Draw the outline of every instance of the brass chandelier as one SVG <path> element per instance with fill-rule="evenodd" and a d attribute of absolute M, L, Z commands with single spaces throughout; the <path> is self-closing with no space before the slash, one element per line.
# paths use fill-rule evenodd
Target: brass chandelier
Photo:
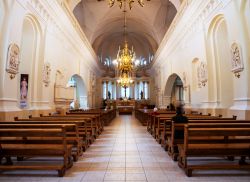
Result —
<path fill-rule="evenodd" d="M 124 26 L 124 46 L 122 50 L 120 50 L 120 46 L 117 54 L 118 70 L 119 70 L 121 74 L 127 73 L 127 74 L 131 72 L 133 68 L 133 63 L 136 57 L 135 53 L 133 49 L 133 46 L 131 50 L 128 48 L 127 35 L 127 25 L 126 8 L 126 4 L 124 7 Z"/>
<path fill-rule="evenodd" d="M 119 48 L 117 55 L 118 69 L 121 73 L 121 74 L 125 73 L 129 73 L 132 72 L 133 68 L 133 63 L 136 57 L 135 53 L 132 47 L 132 50 L 129 50 L 127 41 L 125 41 L 124 43 L 124 47 L 121 51 L 120 48 Z"/>
<path fill-rule="evenodd" d="M 126 39 L 127 34 L 126 30 L 127 28 L 126 9 L 126 5 L 124 5 L 124 42 L 124 46 L 122 50 L 120 50 L 120 46 L 117 55 L 118 70 L 120 71 L 120 78 L 118 81 L 118 85 L 119 83 L 122 87 L 126 88 L 133 82 L 129 76 L 133 69 L 133 64 L 136 57 L 136 56 L 132 46 L 132 48 L 131 51 L 128 47 L 128 43 Z"/>
<path fill-rule="evenodd" d="M 127 2 L 129 4 L 129 8 L 132 9 L 132 6 L 133 4 L 136 0 L 107 0 L 109 4 L 109 7 L 113 7 L 115 3 L 115 2 L 119 3 L 120 10 L 123 6 L 124 4 L 124 7 Z M 137 0 L 138 3 L 142 8 L 144 5 L 144 0 Z M 100 1 L 105 1 L 103 0 L 97 0 Z M 149 1 L 151 0 L 147 0 L 145 1 Z"/>
<path fill-rule="evenodd" d="M 134 82 L 129 76 L 127 73 L 123 73 L 119 79 L 118 81 L 117 79 L 117 82 L 120 86 L 124 88 L 128 88 L 129 86 L 130 85 L 134 83 Z"/>

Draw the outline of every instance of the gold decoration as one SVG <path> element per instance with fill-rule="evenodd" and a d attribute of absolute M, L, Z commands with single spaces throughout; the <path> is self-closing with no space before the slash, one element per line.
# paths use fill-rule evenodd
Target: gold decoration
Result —
<path fill-rule="evenodd" d="M 109 7 L 113 7 L 115 3 L 116 2 L 117 2 L 119 7 L 120 7 L 120 9 L 128 3 L 130 10 L 132 9 L 133 4 L 136 0 L 107 0 L 109 5 Z M 138 3 L 142 8 L 144 5 L 144 0 L 137 0 Z M 97 0 L 100 1 L 104 1 L 102 0 Z M 145 1 L 149 1 L 151 0 L 147 0 Z"/>
<path fill-rule="evenodd" d="M 134 82 L 129 76 L 127 73 L 123 73 L 125 74 L 122 74 L 118 81 L 117 81 L 120 86 L 126 88 L 130 87 L 128 86 L 130 85 L 134 83 Z"/>
<path fill-rule="evenodd" d="M 118 65 L 118 69 L 123 73 L 128 73 L 132 71 L 133 67 L 133 63 L 135 59 L 135 53 L 132 47 L 132 50 L 129 50 L 127 42 L 125 40 L 125 44 L 123 49 L 121 50 L 119 49 L 121 48 L 119 48 L 117 56 Z"/>

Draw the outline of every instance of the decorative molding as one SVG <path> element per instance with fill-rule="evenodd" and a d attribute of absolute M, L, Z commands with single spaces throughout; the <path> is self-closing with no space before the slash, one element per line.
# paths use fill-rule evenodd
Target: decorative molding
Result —
<path fill-rule="evenodd" d="M 234 101 L 250 101 L 250 98 L 235 98 Z"/>
<path fill-rule="evenodd" d="M 201 86 L 206 86 L 206 84 L 208 80 L 207 66 L 204 62 L 200 62 L 200 64 L 197 69 L 198 85 L 199 88 L 203 87 Z"/>
<path fill-rule="evenodd" d="M 187 89 L 189 85 L 187 79 L 188 81 L 187 77 L 187 73 L 185 72 L 183 72 L 183 77 L 182 82 L 183 80 L 183 86 L 184 90 L 188 90 Z"/>
<path fill-rule="evenodd" d="M 204 0 L 189 1 L 187 0 L 182 3 L 182 4 L 169 28 L 164 37 L 155 55 L 152 65 L 153 67 L 158 65 L 163 66 L 161 65 L 166 63 L 165 58 L 170 56 L 168 55 L 175 51 L 173 50 L 179 50 L 180 47 L 176 47 L 179 45 L 183 45 L 182 48 L 184 48 L 186 44 L 187 37 L 193 33 L 201 31 L 203 31 L 204 20 L 208 18 L 215 10 L 221 8 L 224 2 L 221 0 L 209 0 L 204 2 Z M 189 22 L 189 24 L 183 23 L 180 22 L 182 21 Z M 189 16 L 185 16 L 183 15 L 188 14 Z M 189 5 L 192 4 L 192 6 Z"/>
<path fill-rule="evenodd" d="M 240 46 L 236 43 L 234 43 L 236 42 L 232 43 L 231 48 L 231 55 L 232 59 L 231 60 L 232 70 L 231 70 L 235 75 L 238 78 L 240 78 L 240 71 L 241 73 L 244 69 L 243 61 L 242 59 L 241 50 Z"/>
<path fill-rule="evenodd" d="M 42 77 L 43 75 L 43 82 L 44 82 L 46 87 L 48 87 L 50 81 L 50 77 L 51 67 L 49 62 L 45 62 L 43 68 Z"/>
<path fill-rule="evenodd" d="M 36 103 L 49 104 L 51 102 L 47 101 L 31 101 L 31 103 Z"/>
<path fill-rule="evenodd" d="M 20 57 L 19 59 L 20 50 L 18 45 L 14 43 L 11 43 L 8 48 L 7 56 L 6 71 L 10 74 L 10 78 L 12 79 L 16 77 L 15 76 L 18 72 L 19 71 L 19 67 L 20 61 L 19 62 Z"/>
<path fill-rule="evenodd" d="M 0 98 L 0 101 L 15 102 L 19 101 L 17 99 L 7 98 Z"/>

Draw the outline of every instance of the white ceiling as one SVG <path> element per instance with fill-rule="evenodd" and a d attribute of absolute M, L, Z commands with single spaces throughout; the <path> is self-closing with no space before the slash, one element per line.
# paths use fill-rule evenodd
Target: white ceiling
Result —
<path fill-rule="evenodd" d="M 96 0 L 65 0 L 72 11 L 93 47 L 99 57 L 111 57 L 111 59 L 115 59 L 119 45 L 123 45 L 124 40 L 123 31 L 124 18 L 123 17 L 123 11 L 119 8 L 117 3 L 110 9 L 106 0 L 100 2 Z M 152 0 L 150 1 L 144 0 L 146 6 L 142 7 L 135 1 L 132 10 L 127 10 L 127 22 L 128 42 L 130 47 L 132 44 L 136 52 L 137 57 L 141 56 L 147 58 L 149 54 L 154 54 L 172 21 L 177 12 L 182 0 L 158 0 Z"/>

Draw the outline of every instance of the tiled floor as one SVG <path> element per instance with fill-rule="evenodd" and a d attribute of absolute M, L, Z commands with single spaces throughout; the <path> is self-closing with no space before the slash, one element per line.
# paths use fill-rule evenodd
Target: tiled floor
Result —
<path fill-rule="evenodd" d="M 249 171 L 200 171 L 194 171 L 194 177 L 188 178 L 184 173 L 177 165 L 178 164 L 168 157 L 168 155 L 152 137 L 146 132 L 146 128 L 140 125 L 140 123 L 132 116 L 124 115 L 116 118 L 111 125 L 105 128 L 105 130 L 84 154 L 78 162 L 74 163 L 73 167 L 69 170 L 63 178 L 55 177 L 50 177 L 50 173 L 48 173 L 44 176 L 19 176 L 14 173 L 7 175 L 2 174 L 0 177 L 0 182 L 22 181 L 28 182 L 32 181 L 61 182 L 94 182 L 109 181 L 118 182 L 122 181 L 151 182 L 156 182 L 161 181 L 167 182 L 186 181 L 209 182 L 220 181 L 227 182 L 250 181 L 250 175 Z M 55 176 L 55 173 L 51 174 Z"/>

